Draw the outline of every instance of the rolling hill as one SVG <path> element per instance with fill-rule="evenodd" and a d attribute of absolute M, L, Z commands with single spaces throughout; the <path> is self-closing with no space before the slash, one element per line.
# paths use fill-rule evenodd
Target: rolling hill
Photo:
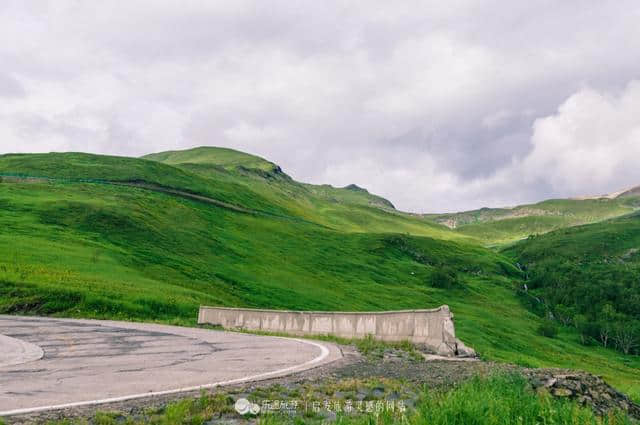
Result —
<path fill-rule="evenodd" d="M 613 347 L 626 353 L 640 354 L 640 242 L 640 214 L 635 214 L 594 224 L 563 229 L 545 235 L 533 237 L 505 249 L 504 253 L 512 257 L 526 273 L 529 298 L 538 302 L 532 302 L 532 307 L 543 315 L 549 315 L 565 325 L 576 327 L 581 334 L 584 343 Z"/>
<path fill-rule="evenodd" d="M 559 338 L 550 339 L 536 333 L 543 320 L 517 296 L 526 274 L 517 268 L 513 252 L 502 253 L 483 247 L 486 241 L 416 215 L 399 212 L 387 201 L 357 187 L 336 188 L 295 182 L 273 163 L 254 156 L 219 148 L 198 148 L 193 150 L 154 154 L 141 159 L 74 153 L 0 155 L 0 313 L 148 320 L 193 324 L 199 304 L 317 310 L 375 310 L 427 308 L 449 303 L 456 316 L 456 328 L 460 338 L 478 350 L 484 358 L 536 366 L 576 367 L 604 375 L 615 385 L 637 397 L 640 393 L 640 360 L 602 347 L 581 345 L 579 331 L 564 327 Z"/>
<path fill-rule="evenodd" d="M 640 190 L 634 189 L 610 197 L 606 195 L 579 199 L 563 199 L 547 200 L 534 204 L 517 206 L 512 208 L 486 208 L 464 212 L 444 214 L 426 214 L 425 218 L 447 226 L 460 234 L 468 236 L 490 245 L 503 244 L 526 238 L 530 235 L 546 233 L 558 229 L 597 222 L 633 213 L 640 207 Z"/>

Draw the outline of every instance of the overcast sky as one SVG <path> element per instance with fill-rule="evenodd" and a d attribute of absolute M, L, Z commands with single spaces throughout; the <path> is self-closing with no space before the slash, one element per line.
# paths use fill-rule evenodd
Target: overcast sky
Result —
<path fill-rule="evenodd" d="M 497 1 L 260 1 L 43 1 L 0 1 L 0 152 L 80 151 L 135 156 L 158 151 L 205 145 L 229 147 L 261 155 L 277 163 L 296 180 L 340 186 L 355 183 L 388 198 L 400 209 L 426 213 L 518 204 L 547 198 L 605 193 L 640 184 L 640 4 L 637 0 Z"/>

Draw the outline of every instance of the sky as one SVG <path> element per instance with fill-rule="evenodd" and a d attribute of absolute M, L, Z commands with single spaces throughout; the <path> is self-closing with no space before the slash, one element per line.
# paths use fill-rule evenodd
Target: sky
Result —
<path fill-rule="evenodd" d="M 640 4 L 637 0 L 497 1 L 362 1 L 272 0 L 160 1 L 2 0 L 0 10 L 0 153 L 22 152 L 77 151 L 130 156 L 206 145 L 228 147 L 260 155 L 276 163 L 296 180 L 342 186 L 354 183 L 391 200 L 399 209 L 416 212 L 444 212 L 527 203 L 555 197 L 604 194 L 640 184 Z"/>

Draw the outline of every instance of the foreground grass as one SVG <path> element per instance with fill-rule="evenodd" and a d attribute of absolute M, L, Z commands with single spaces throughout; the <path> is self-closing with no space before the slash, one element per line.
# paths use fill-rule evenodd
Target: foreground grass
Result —
<path fill-rule="evenodd" d="M 448 425 L 493 424 L 632 424 L 632 420 L 622 412 L 613 412 L 607 417 L 599 418 L 588 408 L 581 407 L 572 402 L 554 399 L 547 393 L 536 394 L 527 385 L 525 379 L 517 375 L 493 376 L 487 379 L 475 378 L 452 391 L 444 393 L 436 393 L 426 392 L 415 416 L 409 421 L 416 424 Z"/>
<path fill-rule="evenodd" d="M 210 420 L 225 421 L 256 421 L 261 424 L 312 424 L 332 422 L 345 425 L 368 424 L 465 425 L 505 425 L 520 424 L 623 425 L 636 423 L 623 412 L 611 412 L 605 417 L 597 417 L 590 408 L 580 406 L 572 401 L 555 399 L 547 393 L 535 393 L 522 376 L 513 374 L 473 378 L 448 391 L 438 391 L 425 388 L 418 391 L 415 407 L 387 400 L 372 398 L 362 402 L 363 406 L 371 406 L 372 411 L 365 407 L 361 409 L 355 395 L 360 382 L 350 380 L 335 383 L 330 386 L 306 387 L 306 391 L 293 393 L 283 397 L 283 388 L 256 389 L 248 396 L 251 401 L 260 405 L 274 397 L 280 397 L 280 403 L 295 400 L 297 408 L 284 411 L 273 411 L 244 419 L 232 409 L 237 395 L 221 392 L 211 394 L 203 393 L 199 398 L 177 401 L 162 408 L 131 416 L 104 412 L 87 419 L 50 422 L 51 425 L 79 425 L 86 424 L 105 425 L 128 424 L 132 425 L 155 424 L 175 425 L 180 424 L 202 424 Z M 411 394 L 416 388 L 408 388 L 400 382 L 384 382 L 385 386 L 393 388 L 394 394 Z M 344 406 L 354 406 L 345 411 Z M 337 394 L 344 398 L 337 399 Z"/>

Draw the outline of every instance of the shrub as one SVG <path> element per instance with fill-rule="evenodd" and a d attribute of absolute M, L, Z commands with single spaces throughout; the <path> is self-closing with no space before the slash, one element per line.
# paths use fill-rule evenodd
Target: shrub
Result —
<path fill-rule="evenodd" d="M 556 323 L 554 321 L 547 319 L 542 322 L 538 328 L 538 333 L 543 336 L 550 338 L 554 338 L 557 336 L 558 330 Z"/>
<path fill-rule="evenodd" d="M 431 285 L 436 288 L 449 289 L 454 287 L 458 285 L 458 280 L 456 271 L 453 268 L 445 266 L 441 266 L 434 271 L 431 277 Z"/>

